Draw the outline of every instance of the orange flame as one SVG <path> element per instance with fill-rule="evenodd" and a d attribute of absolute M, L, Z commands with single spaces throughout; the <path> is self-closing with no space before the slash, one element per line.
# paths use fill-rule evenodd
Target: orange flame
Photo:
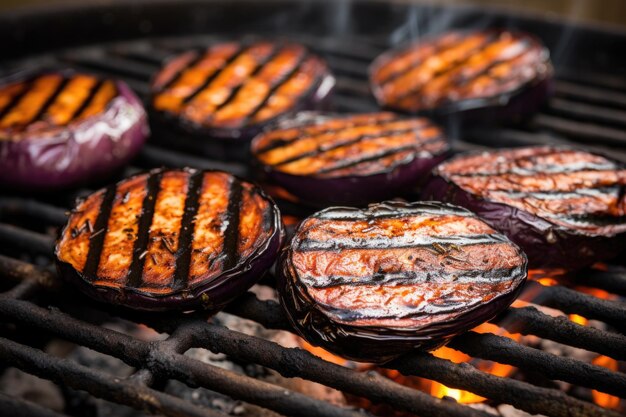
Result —
<path fill-rule="evenodd" d="M 586 318 L 576 314 L 571 314 L 568 316 L 571 321 L 580 325 L 585 326 L 587 325 L 588 321 Z"/>
<path fill-rule="evenodd" d="M 475 359 L 465 354 L 445 346 L 433 352 L 434 356 L 457 363 L 468 362 L 475 366 L 477 369 L 496 376 L 503 377 L 510 375 L 516 369 L 512 366 L 491 361 L 478 359 Z M 479 403 L 487 399 L 471 392 L 450 388 L 436 381 L 432 381 L 430 392 L 435 397 L 442 398 L 446 396 L 453 398 L 460 403 Z M 520 341 L 521 335 L 517 334 L 512 334 L 494 324 L 488 323 L 483 323 L 472 330 L 479 333 L 490 333 L 510 338 L 516 341 Z"/>
<path fill-rule="evenodd" d="M 620 404 L 620 398 L 604 393 L 599 392 L 595 390 L 592 390 L 592 397 L 595 403 L 604 408 L 617 409 Z M 600 355 L 593 360 L 592 363 L 598 366 L 604 367 L 612 371 L 617 372 L 618 370 L 618 365 L 617 361 L 613 359 L 606 356 Z"/>
<path fill-rule="evenodd" d="M 327 351 L 320 347 L 314 346 L 302 339 L 298 341 L 301 344 L 302 348 L 306 350 L 312 354 L 326 361 L 339 365 L 346 366 L 349 361 L 333 354 Z"/>

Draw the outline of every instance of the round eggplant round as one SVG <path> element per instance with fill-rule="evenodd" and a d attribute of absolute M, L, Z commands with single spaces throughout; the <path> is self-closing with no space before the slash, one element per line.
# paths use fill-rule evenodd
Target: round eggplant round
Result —
<path fill-rule="evenodd" d="M 362 209 L 337 207 L 325 209 L 306 219 L 299 225 L 291 242 L 281 255 L 278 268 L 278 287 L 281 301 L 291 322 L 302 337 L 312 344 L 349 359 L 373 363 L 387 361 L 416 348 L 433 349 L 445 344 L 450 338 L 490 319 L 510 305 L 519 292 L 527 274 L 527 258 L 518 247 L 466 209 L 438 202 L 420 202 L 414 203 L 384 202 Z"/>
<path fill-rule="evenodd" d="M 168 141 L 175 140 L 178 145 L 215 155 L 243 159 L 249 152 L 249 141 L 269 123 L 277 118 L 301 110 L 324 109 L 336 82 L 326 63 L 299 43 L 258 41 L 249 43 L 231 42 L 215 44 L 204 50 L 188 51 L 168 61 L 152 81 L 152 109 L 163 127 L 172 126 L 188 135 L 166 135 L 162 140 Z"/>
<path fill-rule="evenodd" d="M 457 31 L 423 39 L 404 48 L 385 53 L 376 59 L 370 67 L 370 81 L 373 92 L 380 105 L 386 108 L 409 113 L 425 113 L 438 116 L 463 115 L 463 120 L 478 121 L 498 121 L 524 118 L 538 109 L 552 93 L 553 71 L 548 51 L 536 37 L 526 33 L 501 30 L 485 30 L 468 32 Z"/>
<path fill-rule="evenodd" d="M 254 139 L 251 148 L 254 162 L 266 178 L 308 204 L 319 207 L 334 204 L 361 205 L 394 197 L 413 189 L 418 182 L 425 179 L 432 168 L 448 156 L 449 145 L 441 129 L 425 118 L 409 117 L 400 117 L 391 113 L 377 113 L 337 115 L 303 112 L 292 118 L 283 120 Z"/>
<path fill-rule="evenodd" d="M 621 164 L 601 155 L 566 147 L 543 146 L 501 150 L 460 155 L 438 166 L 423 189 L 422 198 L 440 200 L 465 207 L 476 213 L 493 227 L 504 233 L 528 254 L 531 267 L 561 268 L 573 270 L 617 256 L 626 246 L 626 171 Z"/>
<path fill-rule="evenodd" d="M 77 205 L 61 233 L 55 251 L 59 273 L 93 298 L 137 309 L 152 310 L 183 309 L 219 309 L 253 285 L 273 263 L 279 250 L 284 233 L 279 211 L 272 200 L 258 187 L 224 172 L 185 170 L 157 170 L 131 177 L 92 194 Z"/>
<path fill-rule="evenodd" d="M 0 184 L 11 188 L 44 191 L 75 186 L 104 178 L 123 166 L 138 153 L 149 133 L 146 114 L 140 101 L 124 82 L 100 78 L 90 75 L 66 71 L 62 72 L 45 72 L 15 77 L 2 83 L 0 87 Z"/>

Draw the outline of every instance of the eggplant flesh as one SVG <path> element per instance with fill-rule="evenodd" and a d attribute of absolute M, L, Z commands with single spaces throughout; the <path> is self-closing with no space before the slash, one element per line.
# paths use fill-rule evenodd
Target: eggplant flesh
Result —
<path fill-rule="evenodd" d="M 425 118 L 400 117 L 391 113 L 374 113 L 343 115 L 303 112 L 294 117 L 282 119 L 278 124 L 253 139 L 251 150 L 255 163 L 267 179 L 310 205 L 349 204 L 359 205 L 394 197 L 405 192 L 426 177 L 432 168 L 446 157 L 449 151 L 449 145 L 441 129 Z"/>
<path fill-rule="evenodd" d="M 283 251 L 279 264 L 278 286 L 281 300 L 290 320 L 297 330 L 307 341 L 349 359 L 366 362 L 384 362 L 416 348 L 433 349 L 446 343 L 448 339 L 489 319 L 505 308 L 514 300 L 527 276 L 526 257 L 518 247 L 466 209 L 438 202 L 401 203 L 385 202 L 363 209 L 336 207 L 321 211 L 303 221 L 296 230 L 290 245 Z"/>
<path fill-rule="evenodd" d="M 485 30 L 470 32 L 456 31 L 425 39 L 401 49 L 385 53 L 375 60 L 370 69 L 370 82 L 375 96 L 381 106 L 398 111 L 413 113 L 427 113 L 436 115 L 465 114 L 470 119 L 507 119 L 523 117 L 535 111 L 551 93 L 553 71 L 548 51 L 537 38 L 529 34 L 502 30 Z"/>
<path fill-rule="evenodd" d="M 187 170 L 157 170 L 131 177 L 89 196 L 74 209 L 62 231 L 55 250 L 60 273 L 92 297 L 131 308 L 149 310 L 184 309 L 218 309 L 253 285 L 272 264 L 279 249 L 284 233 L 279 211 L 270 198 L 259 188 L 224 172 Z"/>
<path fill-rule="evenodd" d="M 22 186 L 30 191 L 46 191 L 74 186 L 96 180 L 101 180 L 123 166 L 138 153 L 149 133 L 146 114 L 140 101 L 125 83 L 69 71 L 23 73 L 4 82 L 0 89 L 0 185 L 18 189 Z"/>
<path fill-rule="evenodd" d="M 566 147 L 546 147 L 521 148 L 460 155 L 438 166 L 423 189 L 422 198 L 435 199 L 466 207 L 476 213 L 493 227 L 504 233 L 524 250 L 529 258 L 531 267 L 561 268 L 574 270 L 617 256 L 626 246 L 626 171 L 621 164 L 601 155 Z"/>
<path fill-rule="evenodd" d="M 173 126 L 189 134 L 182 138 L 184 146 L 230 157 L 247 153 L 250 139 L 261 131 L 264 126 L 280 116 L 301 110 L 323 108 L 336 82 L 324 61 L 303 46 L 295 43 L 278 43 L 266 41 L 248 43 L 230 42 L 215 44 L 202 51 L 188 51 L 170 60 L 155 77 L 152 84 L 152 110 L 162 126 Z M 165 136 L 164 140 L 173 139 Z"/>

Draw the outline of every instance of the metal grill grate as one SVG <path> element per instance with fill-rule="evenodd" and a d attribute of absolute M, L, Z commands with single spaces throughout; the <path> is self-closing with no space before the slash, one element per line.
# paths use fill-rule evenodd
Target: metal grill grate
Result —
<path fill-rule="evenodd" d="M 25 345 L 15 333 L 7 332 L 0 337 L 0 362 L 114 402 L 168 416 L 224 416 L 158 390 L 156 382 L 173 378 L 194 386 L 200 386 L 290 416 L 349 416 L 368 415 L 364 411 L 342 408 L 278 386 L 191 359 L 182 353 L 193 347 L 203 347 L 243 362 L 259 364 L 277 371 L 287 377 L 296 376 L 419 415 L 442 416 L 488 416 L 485 412 L 409 388 L 375 373 L 361 373 L 323 360 L 301 349 L 289 349 L 259 337 L 249 336 L 212 323 L 207 313 L 179 314 L 144 314 L 95 304 L 61 286 L 53 272 L 44 266 L 52 255 L 53 236 L 47 233 L 65 222 L 65 212 L 75 197 L 90 191 L 81 189 L 75 194 L 36 199 L 20 196 L 0 196 L 0 273 L 10 284 L 0 296 L 0 314 L 6 323 L 49 334 L 118 358 L 138 369 L 129 379 L 119 379 Z M 454 147 L 457 151 L 491 146 L 557 143 L 580 143 L 626 161 L 626 78 L 558 67 L 556 95 L 544 109 L 523 126 L 481 129 L 459 132 L 449 125 L 455 139 Z M 623 302 L 600 299 L 562 286 L 546 287 L 537 282 L 529 282 L 526 289 L 543 290 L 542 305 L 605 322 L 610 330 L 599 330 L 547 315 L 533 307 L 512 308 L 492 321 L 510 332 L 532 335 L 601 354 L 620 361 L 626 360 L 626 306 Z M 385 365 L 402 373 L 431 379 L 533 413 L 556 417 L 615 416 L 620 414 L 562 392 L 513 379 L 491 375 L 466 364 L 455 364 L 427 353 L 416 352 Z M 179 50 L 207 44 L 217 39 L 205 35 L 100 44 L 35 58 L 38 64 L 73 67 L 125 80 L 141 96 L 146 98 L 150 77 L 166 57 Z M 454 339 L 449 346 L 474 357 L 496 361 L 543 374 L 547 379 L 560 380 L 626 398 L 626 375 L 575 359 L 557 356 L 496 335 L 470 332 Z M 301 33 L 289 37 L 301 41 L 326 58 L 338 79 L 335 101 L 338 112 L 377 111 L 366 81 L 367 64 L 389 46 L 378 37 L 341 38 L 312 36 Z M 171 147 L 149 144 L 125 174 L 158 166 L 222 169 L 244 176 L 248 173 L 244 165 L 191 155 Z M 267 328 L 292 331 L 278 303 L 260 300 L 250 292 L 229 306 L 227 312 L 258 322 Z M 581 272 L 575 281 L 626 297 L 626 268 L 610 265 L 607 271 L 589 270 Z M 109 315 L 144 324 L 169 335 L 165 341 L 148 343 L 98 325 L 97 318 Z M 1 394 L 0 408 L 20 416 L 60 416 L 53 411 Z"/>

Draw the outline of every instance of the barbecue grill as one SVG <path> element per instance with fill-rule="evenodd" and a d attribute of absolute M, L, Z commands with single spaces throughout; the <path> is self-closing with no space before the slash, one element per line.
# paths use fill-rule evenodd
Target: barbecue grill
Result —
<path fill-rule="evenodd" d="M 164 59 L 179 51 L 235 36 L 281 36 L 302 42 L 326 58 L 337 77 L 336 110 L 342 112 L 376 111 L 377 107 L 367 84 L 367 65 L 382 51 L 412 38 L 450 28 L 500 27 L 517 28 L 539 35 L 551 51 L 556 72 L 555 97 L 525 124 L 485 128 L 466 128 L 451 120 L 447 127 L 455 150 L 539 144 L 576 144 L 626 162 L 626 55 L 626 32 L 617 29 L 583 26 L 527 15 L 512 16 L 501 11 L 410 5 L 400 2 L 259 2 L 139 1 L 21 11 L 0 16 L 3 57 L 2 72 L 9 73 L 25 66 L 71 67 L 124 80 L 143 98 L 147 98 L 149 80 Z M 165 380 L 171 379 L 206 388 L 287 416 L 364 416 L 369 411 L 339 406 L 276 385 L 201 362 L 183 354 L 194 346 L 228 355 L 236 361 L 261 365 L 288 377 L 299 377 L 420 416 L 487 416 L 487 412 L 461 404 L 449 398 L 440 399 L 372 372 L 362 372 L 328 362 L 302 349 L 285 348 L 269 340 L 228 329 L 211 321 L 209 313 L 140 313 L 94 303 L 60 283 L 50 266 L 55 229 L 66 221 L 66 211 L 76 197 L 91 191 L 83 189 L 51 196 L 1 195 L 0 200 L 0 274 L 3 278 L 0 300 L 0 363 L 110 401 L 165 416 L 220 416 L 227 415 L 161 391 Z M 626 306 L 619 298 L 626 296 L 626 269 L 618 263 L 580 272 L 561 285 L 549 286 L 530 280 L 525 291 L 542 293 L 536 304 L 606 323 L 604 330 L 581 325 L 562 317 L 554 317 L 532 306 L 514 306 L 491 321 L 507 330 L 590 351 L 620 361 L 626 361 Z M 528 413 L 559 417 L 620 415 L 620 411 L 599 406 L 577 390 L 561 391 L 556 384 L 543 384 L 492 375 L 465 363 L 457 364 L 428 353 L 415 352 L 384 365 L 405 375 L 415 375 L 485 397 L 495 404 L 509 404 Z M 449 346 L 473 357 L 499 362 L 617 397 L 626 398 L 626 374 L 596 365 L 533 348 L 496 334 L 470 332 L 454 338 Z M 154 139 L 122 175 L 161 166 L 221 169 L 248 177 L 246 165 L 187 153 L 173 144 L 164 146 Z M 137 370 L 125 380 L 40 350 L 50 338 L 59 338 L 120 359 Z M 269 329 L 292 330 L 278 303 L 248 293 L 229 305 L 227 312 L 256 322 Z M 111 316 L 147 326 L 169 336 L 160 342 L 148 342 L 98 325 Z M 0 393 L 2 415 L 47 416 L 63 415 L 42 406 Z M 615 297 L 606 300 L 573 289 L 576 284 L 606 291 Z"/>

